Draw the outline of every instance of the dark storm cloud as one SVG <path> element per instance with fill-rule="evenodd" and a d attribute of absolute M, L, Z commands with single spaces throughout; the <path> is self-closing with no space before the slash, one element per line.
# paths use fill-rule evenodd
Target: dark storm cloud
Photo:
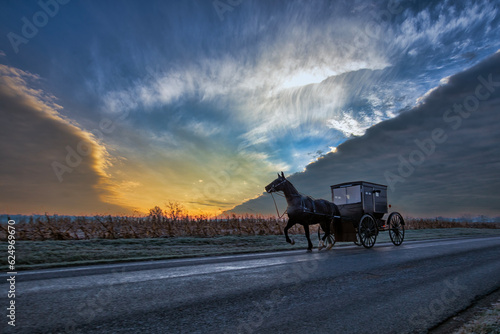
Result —
<path fill-rule="evenodd" d="M 5 213 L 43 213 L 78 214 L 127 212 L 127 210 L 111 204 L 106 204 L 103 199 L 111 194 L 106 190 L 106 178 L 102 169 L 105 157 L 101 147 L 81 130 L 63 119 L 57 111 L 58 106 L 50 102 L 50 97 L 45 96 L 39 91 L 28 88 L 27 81 L 36 80 L 36 77 L 26 72 L 0 65 L 0 119 L 2 119 L 2 130 L 0 134 L 0 188 L 1 211 Z"/>
<path fill-rule="evenodd" d="M 393 118 L 368 129 L 364 136 L 352 139 L 339 146 L 336 153 L 330 153 L 308 166 L 304 172 L 295 174 L 289 178 L 301 192 L 318 197 L 331 198 L 329 186 L 338 183 L 361 180 L 390 184 L 389 199 L 395 209 L 407 215 L 422 216 L 459 216 L 465 213 L 493 215 L 499 215 L 500 192 L 500 92 L 500 51 L 489 58 L 470 69 L 448 78 L 448 82 L 429 92 L 418 106 Z M 264 195 L 236 207 L 233 212 L 260 212 L 273 213 L 274 209 L 270 195 Z"/>

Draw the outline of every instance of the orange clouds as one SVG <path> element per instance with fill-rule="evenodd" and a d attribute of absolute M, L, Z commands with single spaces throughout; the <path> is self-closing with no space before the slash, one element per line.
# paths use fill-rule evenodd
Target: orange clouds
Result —
<path fill-rule="evenodd" d="M 4 130 L 0 134 L 0 150 L 2 157 L 0 165 L 0 195 L 3 212 L 14 213 L 42 213 L 46 212 L 63 214 L 128 213 L 128 209 L 113 204 L 110 200 L 113 196 L 105 170 L 109 164 L 108 154 L 105 147 L 97 141 L 93 135 L 83 130 L 75 123 L 63 117 L 60 113 L 61 107 L 54 102 L 55 98 L 39 90 L 31 88 L 38 79 L 36 75 L 0 64 L 0 116 Z"/>

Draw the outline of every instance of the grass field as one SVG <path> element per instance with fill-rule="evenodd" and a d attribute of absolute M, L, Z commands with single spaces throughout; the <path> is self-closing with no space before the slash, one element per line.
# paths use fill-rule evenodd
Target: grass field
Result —
<path fill-rule="evenodd" d="M 500 299 L 498 301 L 485 310 L 481 313 L 477 315 L 474 319 L 467 323 L 463 325 L 460 329 L 452 334 L 495 334 L 500 332 Z"/>
<path fill-rule="evenodd" d="M 306 237 L 302 234 L 296 234 L 292 236 L 297 243 L 293 246 L 286 243 L 284 235 L 253 235 L 249 236 L 235 235 L 207 237 L 180 237 L 158 238 L 128 239 L 57 240 L 34 241 L 22 240 L 16 242 L 16 270 L 23 270 L 91 264 L 131 261 L 169 259 L 176 258 L 209 256 L 244 253 L 307 249 Z M 500 236 L 500 229 L 450 228 L 436 229 L 406 230 L 405 241 L 460 237 L 487 236 Z M 390 242 L 388 232 L 381 232 L 377 239 L 377 243 Z M 7 264 L 6 257 L 1 257 L 0 264 L 5 268 Z M 335 248 L 353 244 L 353 243 L 335 243 Z M 317 244 L 317 236 L 313 233 L 311 238 L 315 247 Z"/>

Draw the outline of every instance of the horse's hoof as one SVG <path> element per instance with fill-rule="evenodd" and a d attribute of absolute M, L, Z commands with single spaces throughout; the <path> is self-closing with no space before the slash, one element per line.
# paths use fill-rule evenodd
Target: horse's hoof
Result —
<path fill-rule="evenodd" d="M 326 249 L 327 251 L 332 249 L 333 245 L 334 244 L 330 244 Z"/>
<path fill-rule="evenodd" d="M 322 246 L 318 246 L 318 251 L 320 251 L 325 247 L 321 245 Z"/>
<path fill-rule="evenodd" d="M 312 249 L 307 249 L 308 254 L 310 252 L 312 252 Z"/>
<path fill-rule="evenodd" d="M 290 241 L 291 245 L 292 245 L 296 244 L 295 243 L 294 239 L 291 239 L 291 243 Z"/>

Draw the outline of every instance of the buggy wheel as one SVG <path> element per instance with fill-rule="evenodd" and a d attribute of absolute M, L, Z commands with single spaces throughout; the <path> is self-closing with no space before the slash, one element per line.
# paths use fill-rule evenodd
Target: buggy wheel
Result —
<path fill-rule="evenodd" d="M 389 233 L 390 238 L 394 245 L 397 246 L 401 245 L 404 239 L 405 231 L 404 224 L 405 224 L 402 216 L 397 212 L 394 212 L 389 215 L 388 219 Z"/>
<path fill-rule="evenodd" d="M 378 231 L 375 221 L 373 217 L 367 214 L 365 214 L 361 219 L 359 225 L 358 232 L 360 240 L 362 244 L 365 248 L 372 248 L 375 243 Z"/>

